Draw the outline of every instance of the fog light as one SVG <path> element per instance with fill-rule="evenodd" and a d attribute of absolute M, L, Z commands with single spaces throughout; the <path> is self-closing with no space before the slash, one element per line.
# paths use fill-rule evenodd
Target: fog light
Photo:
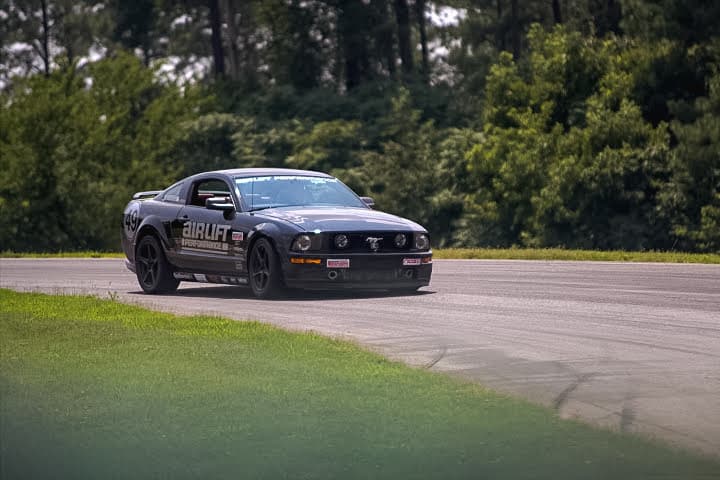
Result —
<path fill-rule="evenodd" d="M 335 236 L 334 241 L 335 246 L 340 249 L 343 249 L 347 247 L 349 242 L 347 235 L 343 234 L 339 234 Z"/>
<path fill-rule="evenodd" d="M 427 235 L 425 234 L 417 234 L 415 237 L 415 248 L 419 250 L 427 250 L 429 247 L 429 239 Z"/>
<path fill-rule="evenodd" d="M 400 233 L 396 235 L 394 239 L 394 243 L 397 248 L 402 248 L 406 246 L 407 242 L 407 238 L 405 234 Z"/>
<path fill-rule="evenodd" d="M 311 239 L 309 235 L 304 234 L 298 236 L 293 243 L 292 249 L 298 251 L 306 251 L 310 249 L 312 243 Z"/>

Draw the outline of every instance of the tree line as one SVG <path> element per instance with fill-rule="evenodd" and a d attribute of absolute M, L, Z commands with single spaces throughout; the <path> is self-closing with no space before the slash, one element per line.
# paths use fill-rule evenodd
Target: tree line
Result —
<path fill-rule="evenodd" d="M 0 248 L 20 251 L 93 249 L 117 250 L 121 209 L 134 191 L 160 188 L 185 175 L 219 168 L 261 166 L 303 168 L 332 172 L 360 193 L 374 196 L 379 208 L 417 220 L 429 229 L 435 246 L 517 246 L 647 250 L 720 251 L 720 28 L 720 3 L 709 0 L 463 0 L 430 2 L 425 0 L 0 0 Z"/>

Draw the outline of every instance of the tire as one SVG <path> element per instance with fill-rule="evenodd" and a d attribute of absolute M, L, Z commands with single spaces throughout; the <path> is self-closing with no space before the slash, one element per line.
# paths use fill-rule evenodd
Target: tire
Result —
<path fill-rule="evenodd" d="M 254 294 L 257 298 L 264 299 L 276 298 L 284 289 L 281 269 L 278 257 L 270 241 L 264 238 L 260 238 L 253 246 L 249 256 L 248 268 L 249 278 L 249 283 Z"/>
<path fill-rule="evenodd" d="M 145 293 L 154 294 L 171 293 L 177 290 L 180 281 L 174 278 L 172 272 L 171 268 L 157 239 L 152 235 L 145 235 L 137 245 L 135 257 L 136 273 L 139 284 Z"/>

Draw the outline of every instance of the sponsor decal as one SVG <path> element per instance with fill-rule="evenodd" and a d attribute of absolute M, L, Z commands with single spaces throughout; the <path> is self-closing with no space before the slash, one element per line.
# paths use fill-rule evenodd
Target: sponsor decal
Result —
<path fill-rule="evenodd" d="M 225 242 L 227 239 L 227 233 L 230 229 L 230 225 L 210 224 L 199 222 L 189 221 L 184 224 L 183 229 L 183 238 L 208 240 Z"/>
<path fill-rule="evenodd" d="M 174 272 L 173 274 L 174 278 L 181 280 L 194 280 L 194 275 L 190 273 L 184 272 Z"/>
<path fill-rule="evenodd" d="M 132 238 L 139 225 L 139 211 L 140 207 L 138 203 L 133 203 L 129 208 L 124 217 L 123 222 L 124 231 L 128 239 Z"/>
<path fill-rule="evenodd" d="M 421 264 L 421 259 L 419 258 L 404 258 L 403 261 L 403 266 L 416 266 Z"/>
<path fill-rule="evenodd" d="M 243 232 L 232 232 L 231 236 L 232 240 L 233 241 L 238 242 L 242 242 L 244 238 Z"/>
<path fill-rule="evenodd" d="M 190 221 L 184 224 L 182 234 L 181 245 L 183 248 L 220 251 L 228 252 L 227 234 L 230 229 L 230 225 L 212 224 Z"/>
<path fill-rule="evenodd" d="M 207 250 L 228 251 L 228 245 L 227 243 L 202 240 L 189 239 L 183 238 L 181 244 L 183 248 L 194 249 Z"/>
<path fill-rule="evenodd" d="M 327 268 L 349 268 L 350 266 L 350 260 L 348 259 L 327 259 Z"/>
<path fill-rule="evenodd" d="M 194 274 L 195 280 L 196 280 L 200 282 L 207 282 L 207 277 L 203 274 Z"/>

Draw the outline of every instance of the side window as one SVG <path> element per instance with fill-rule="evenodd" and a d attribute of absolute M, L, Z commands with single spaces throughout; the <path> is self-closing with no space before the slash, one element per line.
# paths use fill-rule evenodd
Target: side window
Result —
<path fill-rule="evenodd" d="M 178 183 L 166 191 L 163 195 L 161 199 L 163 201 L 174 203 L 184 203 L 181 195 L 183 187 L 183 183 Z"/>
<path fill-rule="evenodd" d="M 207 199 L 217 197 L 225 199 L 228 202 L 232 203 L 232 196 L 229 187 L 224 181 L 216 179 L 207 179 L 194 183 L 190 204 L 196 206 L 205 207 Z"/>

